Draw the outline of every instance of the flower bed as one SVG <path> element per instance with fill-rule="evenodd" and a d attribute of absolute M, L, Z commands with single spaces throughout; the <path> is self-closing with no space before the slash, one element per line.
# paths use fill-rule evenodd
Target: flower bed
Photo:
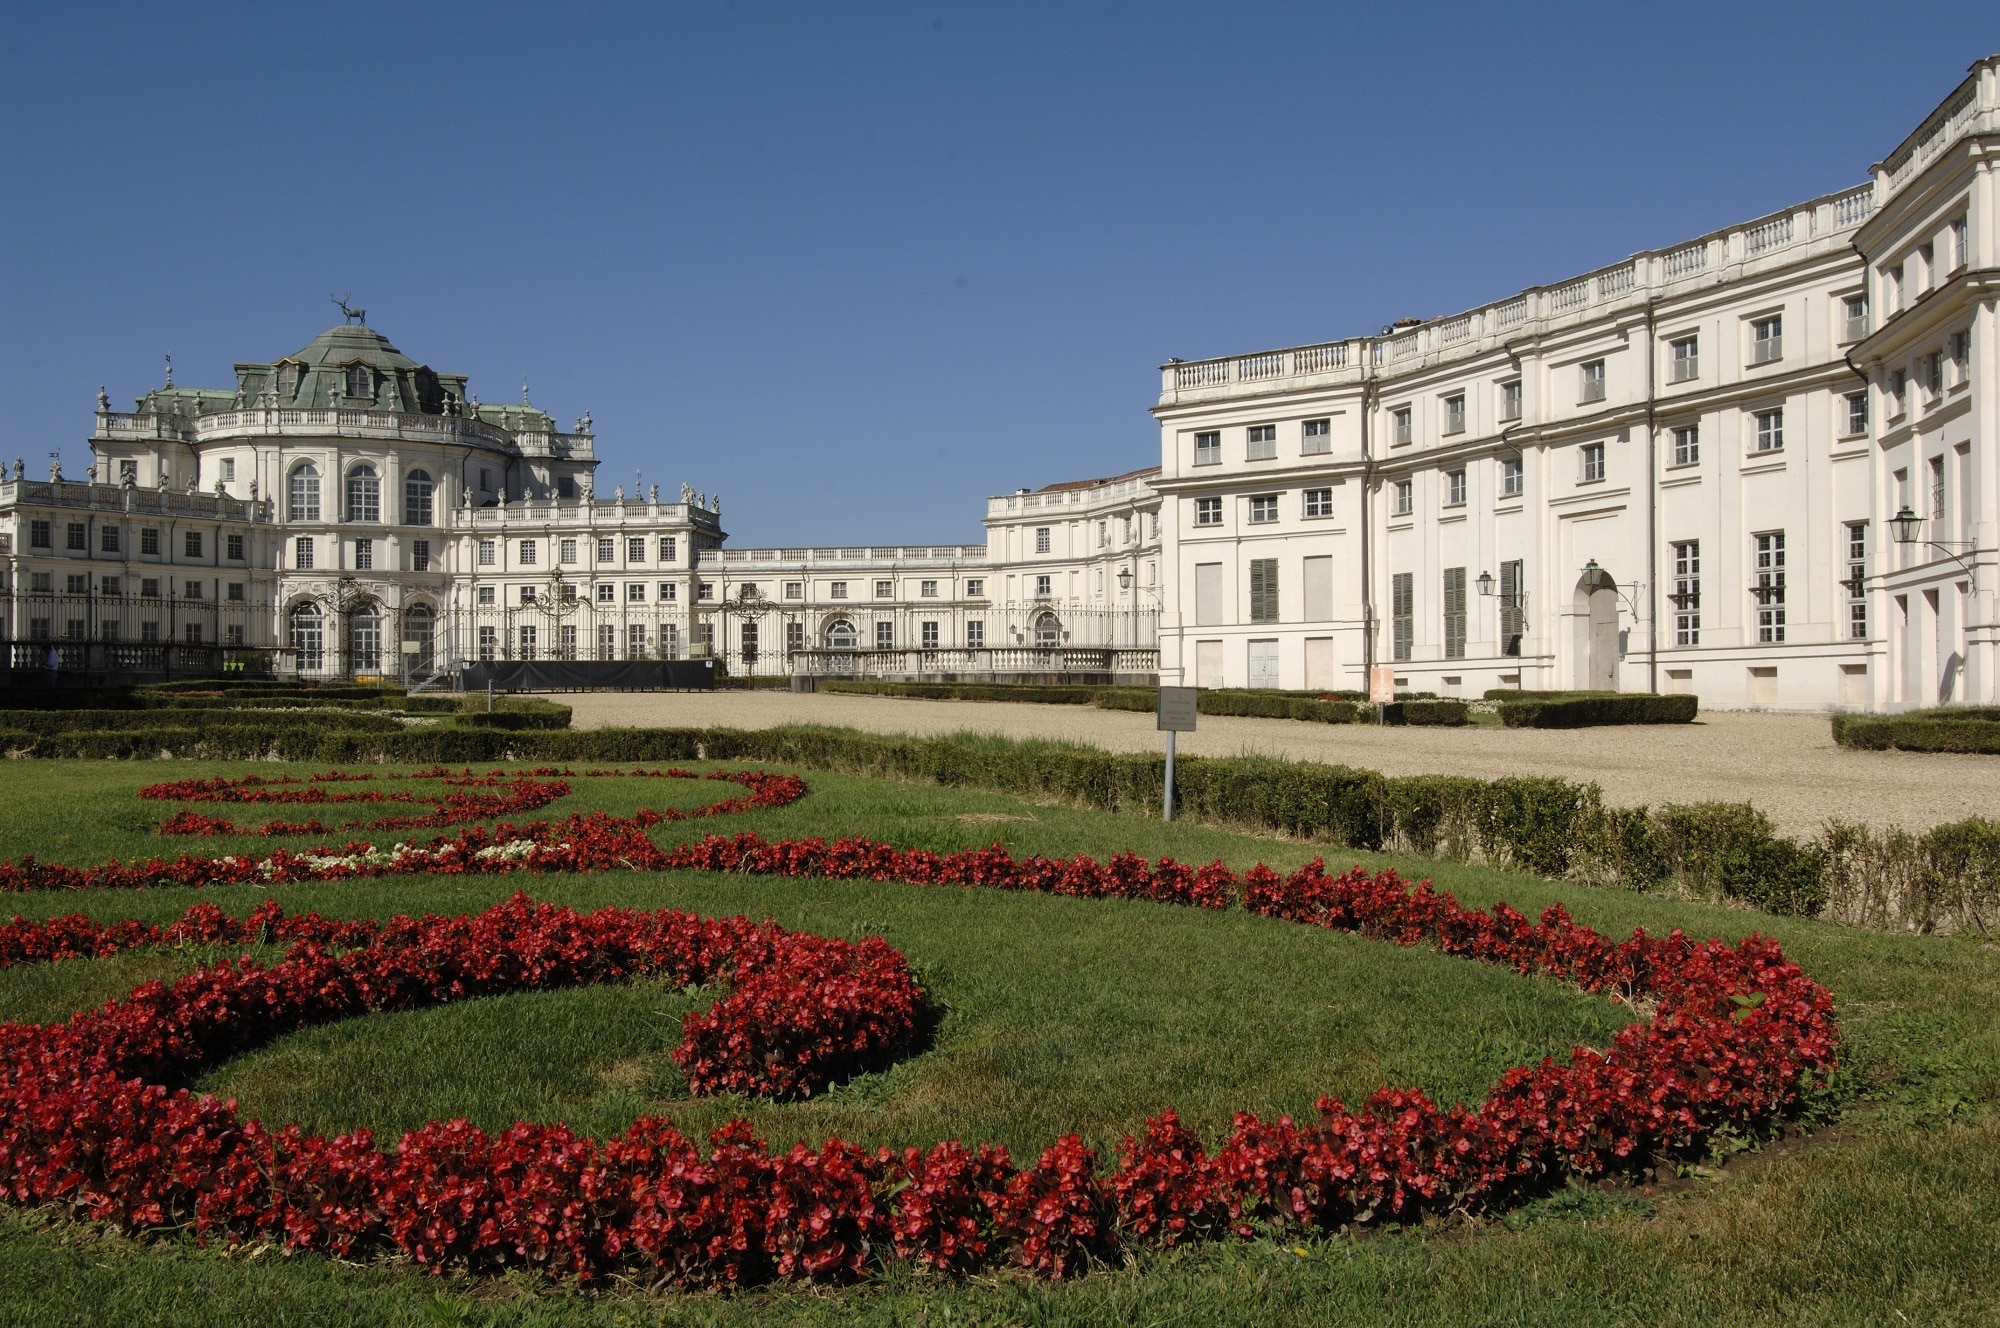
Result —
<path fill-rule="evenodd" d="M 1829 995 L 1762 937 L 1733 946 L 1671 934 L 1612 941 L 1552 906 L 1536 922 L 1501 904 L 1482 912 L 1389 872 L 1328 874 L 1319 860 L 1289 874 L 1138 859 L 1016 859 L 999 848 L 942 854 L 861 840 L 769 842 L 749 833 L 661 849 L 644 833 L 664 812 L 481 830 L 387 853 L 364 844 L 264 861 L 182 859 L 160 872 L 9 865 L 0 874 L 13 888 L 270 879 L 305 880 L 392 871 L 715 870 L 1024 890 L 1246 910 L 1540 973 L 1654 1010 L 1603 1047 L 1508 1071 L 1483 1104 L 1440 1108 L 1414 1089 L 1382 1089 L 1358 1109 L 1322 1098 L 1315 1121 L 1241 1114 L 1213 1152 L 1167 1111 L 1107 1164 L 1072 1134 L 1023 1167 L 992 1145 L 871 1153 L 838 1139 L 774 1155 L 739 1120 L 714 1133 L 705 1150 L 654 1118 L 600 1144 L 557 1125 L 520 1124 L 491 1136 L 461 1121 L 428 1125 L 381 1152 L 366 1131 L 329 1139 L 264 1126 L 174 1085 L 237 1050 L 317 1021 L 508 991 L 662 973 L 684 982 L 729 977 L 730 994 L 685 1022 L 679 1060 L 696 1090 L 804 1096 L 909 1044 L 921 998 L 901 956 L 878 938 L 856 944 L 671 911 L 575 913 L 518 897 L 476 917 L 343 925 L 266 906 L 238 924 L 198 908 L 167 929 L 63 919 L 0 931 L 0 960 L 18 962 L 178 940 L 294 939 L 281 964 L 225 964 L 52 1027 L 0 1026 L 0 1185 L 17 1202 L 51 1204 L 132 1230 L 173 1225 L 230 1242 L 268 1240 L 354 1258 L 392 1249 L 432 1268 L 528 1268 L 689 1285 L 858 1278 L 891 1255 L 950 1274 L 1011 1262 L 1051 1277 L 1071 1276 L 1122 1247 L 1161 1247 L 1265 1229 L 1312 1229 L 1501 1208 L 1567 1177 L 1594 1177 L 1697 1151 L 1716 1129 L 1758 1130 L 1785 1114 L 1833 1068 L 1837 1035 Z M 804 790 L 795 777 L 736 774 L 745 802 L 777 805 Z"/>

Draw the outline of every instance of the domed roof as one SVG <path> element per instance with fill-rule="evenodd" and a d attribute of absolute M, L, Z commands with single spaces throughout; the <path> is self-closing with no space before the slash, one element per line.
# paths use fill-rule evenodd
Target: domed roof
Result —
<path fill-rule="evenodd" d="M 325 330 L 287 359 L 313 367 L 336 367 L 360 361 L 391 374 L 420 368 L 419 364 L 403 354 L 380 333 L 362 324 L 345 323 Z"/>

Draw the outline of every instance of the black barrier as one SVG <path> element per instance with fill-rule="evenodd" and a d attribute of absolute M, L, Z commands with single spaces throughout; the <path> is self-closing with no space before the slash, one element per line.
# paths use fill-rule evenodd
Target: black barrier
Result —
<path fill-rule="evenodd" d="M 468 664 L 461 672 L 462 684 L 466 691 L 496 690 L 510 692 L 597 689 L 643 690 L 713 690 L 717 675 L 714 660 L 638 661 L 588 661 L 532 660 L 528 661 L 487 661 Z"/>

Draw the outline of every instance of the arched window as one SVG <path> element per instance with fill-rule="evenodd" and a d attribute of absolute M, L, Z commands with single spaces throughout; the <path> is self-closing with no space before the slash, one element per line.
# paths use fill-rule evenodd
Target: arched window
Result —
<path fill-rule="evenodd" d="M 426 470 L 418 469 L 410 471 L 406 477 L 404 501 L 404 525 L 428 526 L 433 523 L 433 482 Z"/>
<path fill-rule="evenodd" d="M 294 521 L 316 521 L 320 519 L 320 475 L 315 465 L 308 461 L 294 468 L 290 473 L 288 519 Z"/>
<path fill-rule="evenodd" d="M 290 616 L 290 640 L 296 655 L 296 666 L 300 673 L 316 673 L 323 668 L 324 658 L 323 618 L 318 606 L 310 602 L 304 602 L 295 607 Z"/>
<path fill-rule="evenodd" d="M 827 625 L 825 632 L 826 648 L 834 650 L 853 650 L 857 648 L 858 636 L 854 623 L 846 619 L 837 619 Z"/>
<path fill-rule="evenodd" d="M 1055 615 L 1045 613 L 1036 618 L 1034 625 L 1034 643 L 1039 648 L 1052 648 L 1061 645 L 1061 628 Z"/>
<path fill-rule="evenodd" d="M 428 674 L 434 666 L 433 632 L 435 625 L 434 611 L 428 603 L 418 602 L 405 607 L 403 614 L 402 643 L 416 643 L 418 647 L 412 660 L 412 670 Z"/>
<path fill-rule="evenodd" d="M 380 507 L 380 485 L 377 473 L 371 465 L 363 464 L 351 469 L 347 479 L 347 520 L 353 522 L 379 522 L 381 518 Z"/>
<path fill-rule="evenodd" d="M 378 673 L 381 665 L 382 635 L 382 619 L 379 607 L 371 602 L 355 608 L 349 616 L 348 649 L 350 670 L 355 673 Z"/>
<path fill-rule="evenodd" d="M 345 395 L 351 398 L 360 398 L 372 401 L 374 394 L 373 375 L 366 365 L 356 363 L 347 367 L 345 371 Z"/>

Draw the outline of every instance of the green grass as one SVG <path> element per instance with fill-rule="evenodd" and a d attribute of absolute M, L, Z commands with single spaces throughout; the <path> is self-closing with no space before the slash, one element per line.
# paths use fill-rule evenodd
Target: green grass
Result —
<path fill-rule="evenodd" d="M 314 1257 L 230 1257 L 174 1239 L 135 1242 L 8 1209 L 0 1219 L 0 1323 L 579 1323 L 1897 1323 L 1992 1322 L 2000 1280 L 1999 951 L 1974 939 L 1899 937 L 1535 880 L 1480 868 L 1402 861 L 1473 904 L 1503 899 L 1531 912 L 1558 898 L 1598 929 L 1772 934 L 1837 996 L 1848 1046 L 1836 1093 L 1848 1121 L 1819 1140 L 1737 1158 L 1719 1177 L 1664 1191 L 1567 1190 L 1490 1226 L 1454 1224 L 1283 1248 L 1255 1241 L 1189 1252 L 1051 1287 L 1008 1274 L 953 1288 L 892 1273 L 876 1284 L 831 1295 L 772 1290 L 727 1299 L 564 1289 L 517 1279 L 445 1282 L 392 1267 L 350 1268 Z M 1214 1136 L 1234 1109 L 1306 1111 L 1320 1091 L 1357 1099 L 1384 1083 L 1418 1084 L 1445 1099 L 1477 1097 L 1505 1065 L 1608 1037 L 1620 1020 L 1609 1003 L 1480 965 L 1242 915 L 987 892 L 691 874 L 490 879 L 395 878 L 300 887 L 16 897 L 15 912 L 170 919 L 199 897 L 241 914 L 265 896 L 343 916 L 476 909 L 516 889 L 581 907 L 612 903 L 750 914 L 829 934 L 889 936 L 946 1010 L 934 1049 L 807 1104 L 690 1101 L 669 1059 L 681 1015 L 711 998 L 650 983 L 516 996 L 316 1028 L 216 1068 L 200 1084 L 266 1119 L 394 1132 L 436 1117 L 561 1119 L 600 1135 L 644 1112 L 665 1112 L 692 1132 L 743 1111 L 776 1141 L 836 1134 L 890 1146 L 958 1135 L 1030 1150 L 1071 1128 L 1103 1146 L 1168 1104 Z M 1315 855 L 1315 846 L 959 791 L 808 772 L 812 793 L 790 809 L 666 830 L 754 829 L 767 836 L 855 834 L 940 849 L 1000 841 L 1016 853 L 1137 852 L 1288 867 Z M 0 854 L 83 863 L 163 851 L 150 828 L 173 808 L 132 798 L 142 782 L 285 766 L 23 761 L 0 766 Z M 190 951 L 31 967 L 0 973 L 0 1019 L 53 1019 L 216 957 Z M 579 779 L 577 795 L 543 812 L 713 801 L 727 784 Z M 338 808 L 203 807 L 239 821 L 338 813 Z M 270 845 L 214 839 L 166 843 L 205 854 Z M 1335 864 L 1392 860 L 1336 850 Z"/>

